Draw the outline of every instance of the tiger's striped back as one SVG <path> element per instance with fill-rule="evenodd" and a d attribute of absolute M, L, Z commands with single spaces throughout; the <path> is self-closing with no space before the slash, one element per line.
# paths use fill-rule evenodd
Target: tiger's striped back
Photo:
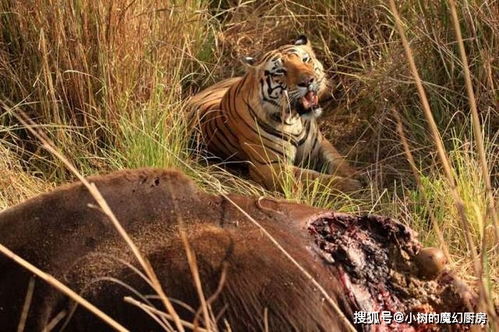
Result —
<path fill-rule="evenodd" d="M 213 85 L 199 93 L 190 99 L 188 105 L 189 113 L 189 126 L 193 133 L 193 138 L 197 144 L 197 150 L 203 150 L 210 153 L 209 157 L 216 157 L 224 161 L 243 161 L 248 159 L 240 150 L 237 138 L 228 125 L 225 113 L 221 108 L 221 102 L 223 97 L 232 85 L 237 84 L 243 77 L 236 77 L 227 79 Z"/>

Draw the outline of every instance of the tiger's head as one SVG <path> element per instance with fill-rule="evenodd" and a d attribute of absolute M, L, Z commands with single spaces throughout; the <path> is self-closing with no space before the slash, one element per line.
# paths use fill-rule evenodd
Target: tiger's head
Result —
<path fill-rule="evenodd" d="M 308 39 L 302 35 L 291 45 L 286 45 L 266 53 L 260 61 L 256 62 L 253 58 L 247 57 L 243 60 L 249 66 L 249 70 L 255 80 L 258 80 L 261 103 L 266 112 L 272 116 L 285 110 L 304 117 L 318 117 L 322 111 L 318 102 L 320 96 L 326 92 L 327 79 L 322 65 L 315 55 Z"/>

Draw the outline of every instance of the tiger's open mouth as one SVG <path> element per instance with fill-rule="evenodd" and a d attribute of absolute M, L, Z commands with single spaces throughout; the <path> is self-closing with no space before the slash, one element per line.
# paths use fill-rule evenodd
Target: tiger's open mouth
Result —
<path fill-rule="evenodd" d="M 296 106 L 296 110 L 300 116 L 308 113 L 319 107 L 318 100 L 318 96 L 316 92 L 314 91 L 308 91 L 305 95 L 297 100 Z"/>

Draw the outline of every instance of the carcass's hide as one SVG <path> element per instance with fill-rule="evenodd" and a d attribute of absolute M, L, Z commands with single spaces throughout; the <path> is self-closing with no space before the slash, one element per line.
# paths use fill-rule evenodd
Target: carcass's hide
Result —
<path fill-rule="evenodd" d="M 346 328 L 333 309 L 308 279 L 276 247 L 267 237 L 225 198 L 200 192 L 192 182 L 176 171 L 153 169 L 138 169 L 89 178 L 99 189 L 121 223 L 151 263 L 169 298 L 176 299 L 175 306 L 182 319 L 192 322 L 199 307 L 199 301 L 178 229 L 182 226 L 195 253 L 206 299 L 215 294 L 225 270 L 225 279 L 221 291 L 211 303 L 220 328 L 227 322 L 233 331 L 264 330 L 264 311 L 268 316 L 267 323 L 271 331 L 340 331 Z M 261 224 L 325 289 L 351 320 L 355 310 L 374 311 L 464 311 L 470 299 L 458 286 L 450 273 L 426 272 L 416 264 L 414 258 L 421 249 L 411 229 L 391 219 L 372 216 L 356 217 L 292 203 L 230 195 L 231 199 Z M 0 243 L 69 286 L 132 331 L 161 330 L 160 326 L 141 310 L 123 301 L 124 296 L 132 296 L 142 301 L 137 294 L 143 294 L 156 307 L 163 309 L 153 291 L 127 263 L 138 266 L 134 256 L 82 184 L 75 183 L 34 198 L 0 213 Z M 36 280 L 32 302 L 28 312 L 27 331 L 39 331 L 61 312 L 66 313 L 55 330 L 65 325 L 65 331 L 102 331 L 110 328 L 104 323 L 41 280 Z M 0 325 L 3 331 L 13 331 L 17 328 L 31 274 L 6 257 L 0 255 Z M 400 323 L 398 330 L 430 330 L 431 326 L 412 326 Z M 360 330 L 388 330 L 396 326 L 358 326 Z"/>

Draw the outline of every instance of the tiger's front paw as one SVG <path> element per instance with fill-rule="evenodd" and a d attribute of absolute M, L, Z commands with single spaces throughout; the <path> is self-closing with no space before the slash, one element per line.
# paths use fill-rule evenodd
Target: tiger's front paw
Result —
<path fill-rule="evenodd" d="M 336 180 L 334 186 L 337 189 L 342 192 L 348 193 L 362 190 L 364 187 L 362 183 L 358 180 L 356 179 L 343 177 Z"/>

